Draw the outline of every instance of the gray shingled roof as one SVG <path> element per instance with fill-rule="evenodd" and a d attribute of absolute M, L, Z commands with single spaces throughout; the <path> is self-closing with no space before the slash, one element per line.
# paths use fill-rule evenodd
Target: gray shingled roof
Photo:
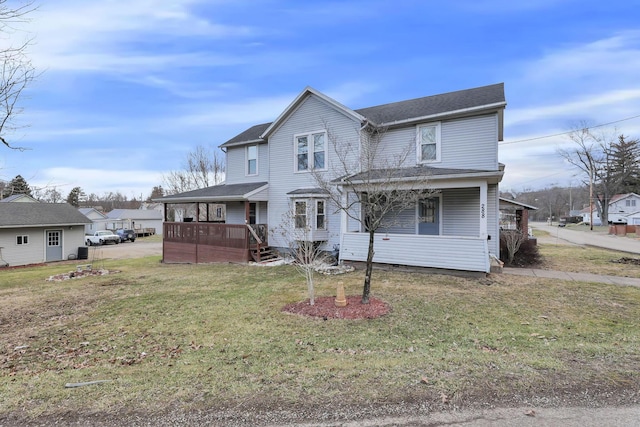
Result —
<path fill-rule="evenodd" d="M 0 204 L 0 228 L 13 228 L 21 226 L 59 226 L 89 224 L 91 221 L 71 205 L 64 203 L 59 204 L 47 203 L 32 203 L 11 202 Z"/>
<path fill-rule="evenodd" d="M 224 184 L 190 191 L 173 195 L 166 196 L 153 200 L 159 202 L 165 202 L 177 200 L 192 199 L 196 200 L 201 199 L 221 199 L 226 198 L 230 199 L 234 198 L 236 199 L 243 198 L 248 194 L 268 184 L 267 182 L 258 182 L 256 183 Z"/>
<path fill-rule="evenodd" d="M 157 210 L 139 209 L 115 209 L 107 213 L 107 217 L 111 219 L 136 219 L 163 220 L 163 213 Z"/>
<path fill-rule="evenodd" d="M 413 99 L 355 110 L 358 113 L 366 117 L 375 123 L 380 124 L 406 120 L 478 107 L 505 102 L 504 83 L 457 91 Z"/>
<path fill-rule="evenodd" d="M 290 195 L 299 195 L 314 194 L 321 195 L 328 194 L 326 190 L 322 188 L 316 188 L 302 188 L 291 191 L 285 194 Z"/>
<path fill-rule="evenodd" d="M 374 123 L 379 125 L 425 117 L 495 104 L 505 103 L 504 83 L 500 83 L 486 86 L 462 90 L 391 103 L 354 110 L 359 114 L 365 117 Z M 224 143 L 221 147 L 247 142 L 261 140 L 260 136 L 271 124 L 271 122 L 253 126 Z"/>
<path fill-rule="evenodd" d="M 441 168 L 421 165 L 413 167 L 392 169 L 378 169 L 362 172 L 349 177 L 348 181 L 354 183 L 359 181 L 378 180 L 382 179 L 390 181 L 423 177 L 427 179 L 436 179 L 439 177 L 450 177 L 458 175 L 459 177 L 479 175 L 498 175 L 503 172 L 484 170 Z M 342 180 L 339 178 L 332 182 L 338 183 Z"/>

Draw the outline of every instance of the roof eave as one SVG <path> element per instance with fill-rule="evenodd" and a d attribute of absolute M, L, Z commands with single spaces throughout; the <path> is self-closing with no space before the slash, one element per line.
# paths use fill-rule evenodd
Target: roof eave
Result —
<path fill-rule="evenodd" d="M 393 127 L 410 123 L 415 122 L 415 123 L 432 120 L 435 120 L 450 116 L 460 116 L 472 113 L 476 113 L 484 110 L 489 111 L 498 109 L 500 110 L 506 107 L 506 102 L 497 102 L 499 103 L 488 104 L 480 106 L 472 107 L 433 114 L 389 122 L 381 123 L 380 126 Z"/>

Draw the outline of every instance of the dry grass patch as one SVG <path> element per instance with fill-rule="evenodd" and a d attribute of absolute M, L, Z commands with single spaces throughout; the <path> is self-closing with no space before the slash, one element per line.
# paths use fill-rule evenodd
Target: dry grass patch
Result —
<path fill-rule="evenodd" d="M 56 266 L 33 268 L 4 275 L 0 291 L 2 306 L 0 367 L 0 416 L 26 409 L 28 415 L 101 412 L 111 415 L 136 410 L 153 414 L 166 408 L 193 409 L 299 406 L 318 407 L 383 402 L 412 401 L 440 405 L 516 404 L 535 397 L 557 398 L 558 389 L 566 390 L 565 401 L 579 402 L 587 389 L 591 395 L 638 388 L 640 366 L 637 329 L 640 316 L 639 289 L 501 275 L 482 280 L 436 275 L 375 271 L 372 294 L 390 304 L 392 312 L 378 319 L 353 321 L 312 319 L 282 314 L 282 306 L 305 299 L 305 281 L 289 266 L 266 268 L 236 265 L 162 265 L 154 258 L 105 262 L 105 267 L 120 270 L 121 274 L 55 283 L 43 281 Z M 340 276 L 348 296 L 360 294 L 363 277 L 360 271 Z M 335 277 L 318 277 L 317 296 L 335 296 Z M 108 379 L 112 382 L 75 389 L 64 388 L 66 383 Z"/>

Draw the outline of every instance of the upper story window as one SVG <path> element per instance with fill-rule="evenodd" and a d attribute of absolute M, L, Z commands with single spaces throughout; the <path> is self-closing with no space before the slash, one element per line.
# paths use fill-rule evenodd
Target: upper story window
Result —
<path fill-rule="evenodd" d="M 318 169 L 322 170 L 326 169 L 327 147 L 326 138 L 327 140 L 326 131 L 295 135 L 294 147 L 295 171 L 298 172 L 307 171 L 311 169 Z"/>
<path fill-rule="evenodd" d="M 417 153 L 418 163 L 436 162 L 440 161 L 441 141 L 441 134 L 440 123 L 430 123 L 432 124 L 418 125 L 417 128 Z"/>
<path fill-rule="evenodd" d="M 636 205 L 636 200 L 632 199 L 628 199 L 627 201 L 626 199 L 626 206 L 629 207 L 635 207 Z"/>
<path fill-rule="evenodd" d="M 251 145 L 246 148 L 246 175 L 255 175 L 258 173 L 257 170 L 258 165 L 257 163 L 258 149 L 258 145 Z"/>

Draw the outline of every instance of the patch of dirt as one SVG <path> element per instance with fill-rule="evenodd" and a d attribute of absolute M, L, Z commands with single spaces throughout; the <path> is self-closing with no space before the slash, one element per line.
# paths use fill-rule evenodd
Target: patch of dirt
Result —
<path fill-rule="evenodd" d="M 610 261 L 614 263 L 629 264 L 639 266 L 640 266 L 640 259 L 638 258 L 623 257 L 621 258 L 616 260 L 612 260 Z"/>
<path fill-rule="evenodd" d="M 370 296 L 369 304 L 361 304 L 361 296 L 346 296 L 347 306 L 338 308 L 335 304 L 335 297 L 323 297 L 315 298 L 315 305 L 310 305 L 309 300 L 286 305 L 282 310 L 283 312 L 310 317 L 320 318 L 325 320 L 332 319 L 374 319 L 385 315 L 390 311 L 390 307 L 386 302 Z"/>
<path fill-rule="evenodd" d="M 96 276 L 101 276 L 121 272 L 118 270 L 92 269 L 90 270 L 78 270 L 51 276 L 45 280 L 50 281 L 62 281 L 72 279 L 76 279 L 85 277 Z"/>

